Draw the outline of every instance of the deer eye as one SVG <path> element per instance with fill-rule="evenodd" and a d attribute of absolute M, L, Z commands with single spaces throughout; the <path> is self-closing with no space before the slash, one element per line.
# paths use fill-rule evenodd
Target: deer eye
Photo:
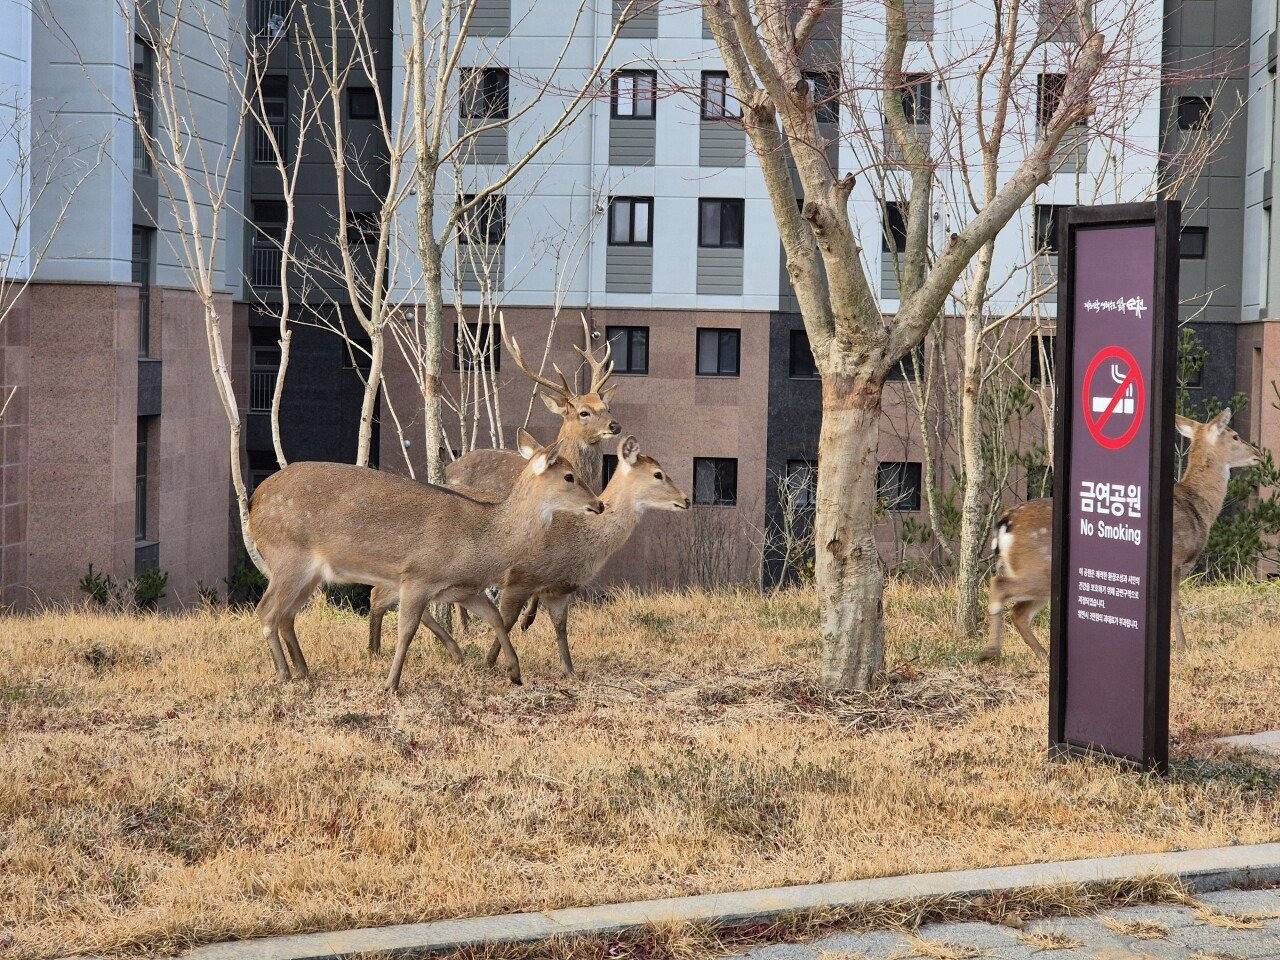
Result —
<path fill-rule="evenodd" d="M 654 478 L 659 480 L 663 479 L 663 475 L 661 471 L 655 471 Z"/>
<path fill-rule="evenodd" d="M 579 416 L 584 419 L 590 417 L 590 412 L 584 409 L 579 412 Z"/>
<path fill-rule="evenodd" d="M 575 478 L 572 473 L 565 473 L 564 478 L 565 482 L 571 484 L 574 482 Z"/>

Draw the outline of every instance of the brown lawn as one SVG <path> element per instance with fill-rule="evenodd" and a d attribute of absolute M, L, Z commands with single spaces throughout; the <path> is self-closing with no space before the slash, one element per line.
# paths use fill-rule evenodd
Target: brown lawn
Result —
<path fill-rule="evenodd" d="M 973 663 L 977 641 L 959 646 L 950 638 L 947 597 L 940 589 L 895 583 L 887 599 L 893 682 L 874 696 L 828 696 L 814 682 L 816 613 L 810 593 L 622 596 L 576 609 L 571 628 L 581 678 L 564 682 L 545 626 L 520 639 L 527 685 L 519 690 L 477 664 L 477 632 L 465 667 L 448 665 L 430 638 L 418 639 L 399 702 L 380 692 L 386 661 L 366 657 L 363 621 L 319 604 L 298 627 L 318 679 L 314 684 L 279 685 L 252 617 L 221 612 L 170 618 L 55 613 L 0 621 L 0 957 L 45 958 L 80 952 L 151 954 L 230 937 L 398 922 L 771 885 L 1280 838 L 1280 770 L 1209 746 L 1210 737 L 1280 726 L 1280 586 L 1214 587 L 1187 591 L 1191 655 L 1176 664 L 1172 713 L 1176 764 L 1168 781 L 1095 764 L 1045 762 L 1046 673 L 1011 640 L 1012 658 L 996 668 Z"/>

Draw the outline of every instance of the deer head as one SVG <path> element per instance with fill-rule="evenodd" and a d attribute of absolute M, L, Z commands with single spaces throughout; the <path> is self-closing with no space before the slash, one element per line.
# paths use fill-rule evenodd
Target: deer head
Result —
<path fill-rule="evenodd" d="M 610 481 L 606 492 L 611 497 L 625 489 L 636 512 L 641 513 L 648 509 L 671 510 L 688 510 L 690 503 L 689 498 L 669 478 L 656 460 L 640 453 L 638 442 L 634 436 L 626 436 L 617 447 L 618 467 Z"/>
<path fill-rule="evenodd" d="M 1191 474 L 1194 467 L 1221 472 L 1222 477 L 1228 475 L 1231 469 L 1250 466 L 1259 460 L 1259 451 L 1251 444 L 1242 439 L 1229 425 L 1233 412 L 1228 407 L 1205 424 L 1182 416 L 1176 416 L 1176 429 L 1191 441 L 1186 474 Z"/>
<path fill-rule="evenodd" d="M 604 511 L 604 505 L 575 475 L 572 465 L 560 455 L 561 443 L 556 441 L 546 447 L 540 447 L 528 432 L 521 429 L 518 433 L 518 449 L 528 462 L 523 470 L 511 495 L 513 501 L 518 496 L 542 504 L 541 517 L 548 524 L 556 511 L 580 512 L 598 515 Z"/>
<path fill-rule="evenodd" d="M 572 388 L 563 372 L 553 363 L 553 369 L 559 379 L 558 383 L 533 370 L 525 361 L 515 338 L 507 337 L 509 349 L 517 365 L 530 379 L 543 388 L 538 394 L 550 411 L 561 417 L 562 423 L 557 438 L 560 442 L 584 447 L 599 444 L 602 440 L 620 433 L 620 425 L 612 416 L 609 405 L 615 387 L 607 384 L 614 370 L 607 341 L 602 356 L 597 358 L 591 345 L 591 333 L 584 316 L 582 321 L 587 349 L 574 347 L 591 368 L 591 381 L 585 393 L 578 393 Z"/>

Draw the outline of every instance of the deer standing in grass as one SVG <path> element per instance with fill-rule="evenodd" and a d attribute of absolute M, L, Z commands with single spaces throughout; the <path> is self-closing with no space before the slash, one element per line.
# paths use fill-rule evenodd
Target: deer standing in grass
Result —
<path fill-rule="evenodd" d="M 608 383 L 613 371 L 610 348 L 606 340 L 603 356 L 597 357 L 591 346 L 591 332 L 584 316 L 582 320 L 586 349 L 575 347 L 592 372 L 587 392 L 579 394 L 569 384 L 565 375 L 553 364 L 559 383 L 536 372 L 527 364 L 514 338 L 504 338 L 518 367 L 543 390 L 539 395 L 548 409 L 563 418 L 556 440 L 563 457 L 581 477 L 587 476 L 587 453 L 607 438 L 620 434 L 620 424 L 613 418 L 609 404 L 615 388 Z M 478 499 L 503 499 L 508 495 L 525 462 L 524 451 L 518 434 L 517 450 L 493 449 L 474 449 L 450 464 L 446 470 L 447 483 Z M 380 653 L 382 625 L 386 613 L 398 604 L 395 591 L 375 588 L 371 600 L 368 649 L 371 654 Z M 458 620 L 465 630 L 467 624 L 465 613 L 460 609 Z"/>
<path fill-rule="evenodd" d="M 1231 469 L 1249 466 L 1258 461 L 1258 451 L 1229 427 L 1231 412 L 1228 408 L 1205 424 L 1180 416 L 1175 419 L 1178 431 L 1190 440 L 1186 469 L 1173 489 L 1172 604 L 1171 613 L 1178 649 L 1184 651 L 1186 643 L 1179 601 L 1179 584 L 1206 546 L 1209 531 L 1223 507 Z M 1048 659 L 1031 628 L 1032 618 L 1049 601 L 1052 540 L 1052 498 L 1039 498 L 1009 511 L 998 521 L 993 547 L 997 557 L 997 571 L 990 583 L 990 638 L 981 655 L 986 660 L 1001 656 L 1004 613 L 1008 612 L 1015 628 L 1038 657 Z"/>
<path fill-rule="evenodd" d="M 421 621 L 438 637 L 456 662 L 463 658 L 455 642 L 427 611 L 431 602 L 459 603 L 495 629 L 511 682 L 521 683 L 520 665 L 502 618 L 484 590 L 537 547 L 543 530 L 561 512 L 601 513 L 604 508 L 597 496 L 580 483 L 556 444 L 531 453 L 507 498 L 489 503 L 456 490 L 352 465 L 308 462 L 291 464 L 264 480 L 253 495 L 249 522 L 270 582 L 257 610 L 279 677 L 290 679 L 290 668 L 280 641 L 281 634 L 299 677 L 310 675 L 295 630 L 295 616 L 321 583 L 361 583 L 396 594 L 402 610 L 397 647 L 389 671 L 387 688 L 396 693 L 409 647 Z"/>

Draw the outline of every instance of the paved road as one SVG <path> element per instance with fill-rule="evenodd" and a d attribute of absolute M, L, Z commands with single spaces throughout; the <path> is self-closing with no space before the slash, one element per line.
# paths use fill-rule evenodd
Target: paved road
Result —
<path fill-rule="evenodd" d="M 952 923 L 927 925 L 912 933 L 885 930 L 860 933 L 839 933 L 805 944 L 769 944 L 743 953 L 743 960 L 901 960 L 912 957 L 930 960 L 965 960 L 983 958 L 994 960 L 1207 960 L 1280 958 L 1280 890 L 1254 891 L 1226 891 L 1199 895 L 1203 911 L 1180 905 L 1150 905 L 1107 910 L 1092 916 L 1038 920 L 1019 930 L 985 923 Z"/>

